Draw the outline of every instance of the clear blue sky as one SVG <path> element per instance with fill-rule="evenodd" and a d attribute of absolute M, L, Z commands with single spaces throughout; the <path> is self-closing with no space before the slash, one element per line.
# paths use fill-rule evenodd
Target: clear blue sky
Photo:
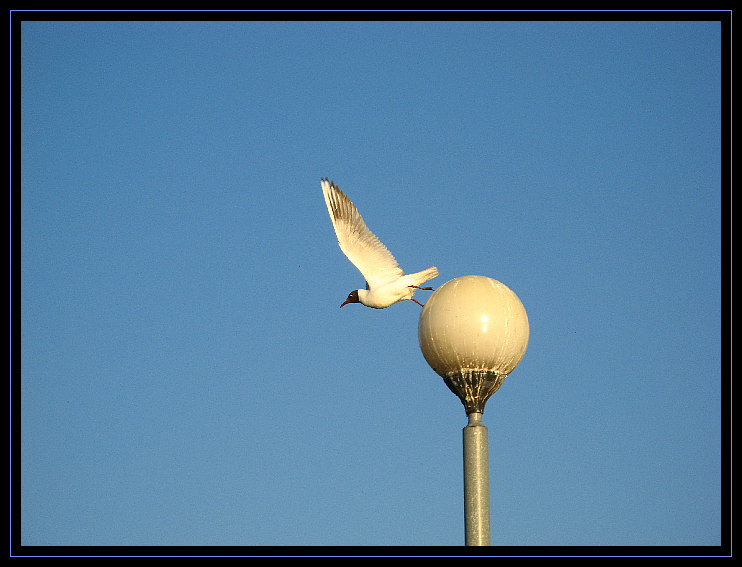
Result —
<path fill-rule="evenodd" d="M 489 429 L 493 545 L 717 545 L 721 543 L 722 441 L 721 302 L 721 27 L 719 22 L 245 22 L 27 22 L 22 25 L 20 206 L 21 542 L 27 545 L 457 545 L 463 544 L 462 428 L 467 424 L 463 406 L 425 362 L 417 344 L 418 305 L 408 301 L 381 311 L 340 303 L 364 281 L 338 247 L 321 193 L 320 177 L 331 177 L 353 200 L 369 225 L 408 272 L 438 266 L 434 287 L 469 273 L 493 277 L 515 290 L 528 312 L 531 334 L 525 358 L 487 405 L 483 421 Z"/>

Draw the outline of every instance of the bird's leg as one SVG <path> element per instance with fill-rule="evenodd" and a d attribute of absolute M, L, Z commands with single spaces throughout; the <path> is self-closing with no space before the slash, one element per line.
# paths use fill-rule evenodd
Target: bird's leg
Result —
<path fill-rule="evenodd" d="M 424 305 L 420 303 L 420 302 L 413 298 L 409 298 L 413 301 L 422 307 L 424 306 Z M 412 287 L 411 285 L 410 287 Z"/>
<path fill-rule="evenodd" d="M 409 287 L 421 290 L 433 290 L 433 288 L 431 287 L 421 287 L 414 285 L 410 285 L 407 287 Z"/>

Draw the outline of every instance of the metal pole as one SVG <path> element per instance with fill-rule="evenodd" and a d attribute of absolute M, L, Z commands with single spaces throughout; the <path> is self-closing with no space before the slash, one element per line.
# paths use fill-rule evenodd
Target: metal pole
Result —
<path fill-rule="evenodd" d="M 482 422 L 482 413 L 474 412 L 468 414 L 469 422 L 463 431 L 464 489 L 465 539 L 466 546 L 490 546 L 489 478 L 488 455 L 488 434 L 487 429 Z"/>

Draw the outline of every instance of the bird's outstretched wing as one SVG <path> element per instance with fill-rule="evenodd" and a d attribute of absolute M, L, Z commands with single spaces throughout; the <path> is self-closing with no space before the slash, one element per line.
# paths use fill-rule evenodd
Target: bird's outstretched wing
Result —
<path fill-rule="evenodd" d="M 366 226 L 359 212 L 350 200 L 333 182 L 322 178 L 321 185 L 328 210 L 341 249 L 350 261 L 355 265 L 365 278 L 368 286 L 374 287 L 398 278 L 405 274 L 399 266 L 395 258 L 386 247 Z"/>

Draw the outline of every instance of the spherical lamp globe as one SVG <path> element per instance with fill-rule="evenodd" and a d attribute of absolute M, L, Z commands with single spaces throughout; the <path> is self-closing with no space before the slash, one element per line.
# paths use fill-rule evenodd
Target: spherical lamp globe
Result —
<path fill-rule="evenodd" d="M 461 399 L 467 414 L 474 412 L 483 413 L 485 403 L 521 361 L 528 343 L 529 325 L 525 309 L 516 294 L 505 285 L 489 277 L 471 275 L 456 278 L 440 286 L 427 300 L 419 318 L 418 337 L 423 356 L 432 369 L 442 377 L 449 388 Z"/>

